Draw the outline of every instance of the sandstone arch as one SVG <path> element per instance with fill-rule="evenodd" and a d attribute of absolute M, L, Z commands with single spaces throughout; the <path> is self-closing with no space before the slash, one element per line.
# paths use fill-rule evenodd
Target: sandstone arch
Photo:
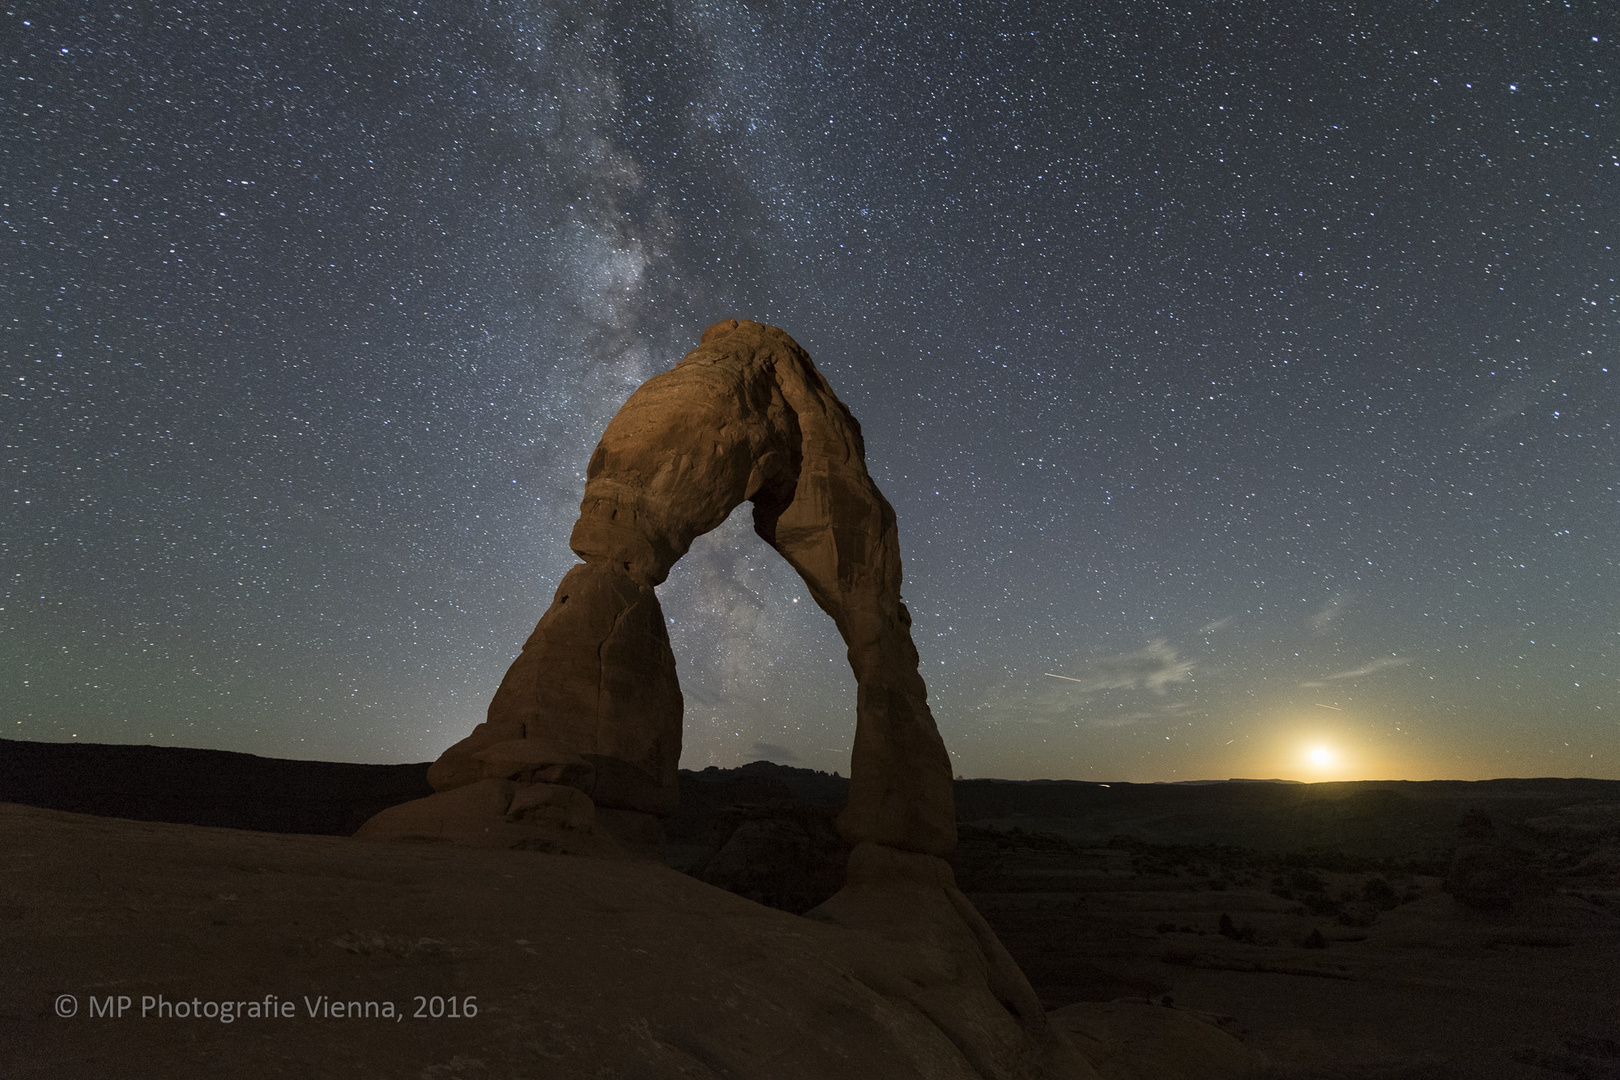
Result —
<path fill-rule="evenodd" d="M 696 537 L 717 527 L 741 502 L 752 501 L 755 531 L 795 567 L 818 605 L 832 616 L 846 644 L 859 689 L 849 802 L 838 822 L 845 839 L 936 855 L 950 851 L 956 840 L 949 759 L 928 706 L 904 603 L 895 512 L 866 472 L 860 426 L 794 339 L 776 327 L 728 319 L 705 330 L 697 350 L 635 391 L 608 426 L 590 462 L 581 513 L 569 543 L 580 557 L 499 687 L 484 723 L 435 762 L 428 778 L 441 793 L 491 780 L 578 788 L 625 829 L 640 815 L 674 810 L 683 707 L 663 615 L 654 590 Z"/>

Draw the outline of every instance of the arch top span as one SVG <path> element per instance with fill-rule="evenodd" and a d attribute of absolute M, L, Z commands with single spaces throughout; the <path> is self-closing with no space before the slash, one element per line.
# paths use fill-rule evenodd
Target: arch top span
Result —
<path fill-rule="evenodd" d="M 535 763 L 530 778 L 555 782 L 572 773 L 598 807 L 653 814 L 673 811 L 680 751 L 682 703 L 662 612 L 653 589 L 698 536 L 718 527 L 741 502 L 753 502 L 754 530 L 792 565 L 842 635 L 858 686 L 849 802 L 838 823 L 845 838 L 942 856 L 956 841 L 949 758 L 928 707 L 907 611 L 900 598 L 901 572 L 895 513 L 866 471 L 861 427 L 798 344 L 779 328 L 729 318 L 706 329 L 697 348 L 635 391 L 607 427 L 588 465 L 586 489 L 569 545 L 583 561 L 571 570 L 493 698 L 486 722 L 440 757 L 428 774 L 435 788 L 446 791 L 493 776 L 515 777 L 507 760 L 515 755 Z"/>

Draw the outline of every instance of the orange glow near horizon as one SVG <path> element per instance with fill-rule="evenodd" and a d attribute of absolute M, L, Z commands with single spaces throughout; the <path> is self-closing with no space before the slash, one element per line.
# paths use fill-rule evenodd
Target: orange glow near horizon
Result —
<path fill-rule="evenodd" d="M 1403 700 L 1331 699 L 1317 694 L 1273 701 L 1232 713 L 1211 715 L 1206 726 L 1172 748 L 1164 727 L 1147 722 L 1085 728 L 1077 724 L 1073 741 L 1054 739 L 1051 753 L 1033 762 L 991 728 L 976 739 L 964 732 L 949 732 L 953 754 L 965 775 L 1011 779 L 1065 779 L 1131 783 L 1168 783 L 1241 779 L 1323 784 L 1374 782 L 1478 781 L 1498 778 L 1567 777 L 1620 778 L 1620 743 L 1569 745 L 1556 730 L 1502 746 L 1490 733 L 1516 721 L 1491 714 L 1475 715 L 1477 726 L 1464 737 L 1445 728 L 1449 715 Z M 1538 725 L 1523 722 L 1525 731 L 1535 733 Z"/>
<path fill-rule="evenodd" d="M 1292 747 L 1288 764 L 1293 775 L 1301 779 L 1316 780 L 1341 780 L 1355 778 L 1359 772 L 1357 756 L 1346 750 L 1343 736 L 1316 733 L 1295 742 Z"/>
<path fill-rule="evenodd" d="M 1265 775 L 1308 782 L 1323 782 L 1394 778 L 1389 771 L 1396 763 L 1387 759 L 1389 754 L 1378 752 L 1381 740 L 1356 717 L 1347 713 L 1329 718 L 1296 709 L 1289 709 L 1274 716 L 1272 737 L 1262 741 Z"/>

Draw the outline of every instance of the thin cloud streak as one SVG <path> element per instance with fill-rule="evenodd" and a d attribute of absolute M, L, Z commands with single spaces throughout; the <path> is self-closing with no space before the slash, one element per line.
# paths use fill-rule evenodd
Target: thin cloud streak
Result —
<path fill-rule="evenodd" d="M 1303 682 L 1298 685 L 1306 688 L 1323 686 L 1329 683 L 1366 676 L 1391 667 L 1403 666 L 1410 663 L 1410 659 L 1403 657 L 1387 657 L 1376 659 L 1361 667 L 1324 676 L 1320 679 Z"/>
<path fill-rule="evenodd" d="M 1167 685 L 1190 680 L 1193 662 L 1179 660 L 1176 650 L 1161 638 L 1152 641 L 1141 650 L 1094 660 L 1087 665 L 1090 672 L 1088 677 L 1080 678 L 1044 673 L 1054 677 L 1079 684 L 1082 694 L 1108 690 L 1136 690 L 1145 689 L 1162 696 Z"/>

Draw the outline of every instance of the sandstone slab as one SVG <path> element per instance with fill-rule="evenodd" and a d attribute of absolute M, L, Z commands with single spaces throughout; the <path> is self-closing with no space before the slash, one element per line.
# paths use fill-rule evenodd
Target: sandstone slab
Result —
<path fill-rule="evenodd" d="M 1144 1001 L 1119 1001 L 1101 1003 L 1081 1002 L 1051 1013 L 1051 1022 L 1068 1034 L 1071 1041 L 1105 1080 L 1246 1080 L 1265 1075 L 1266 1058 L 1221 1029 L 1212 1019 L 1191 1011 L 1169 1008 Z"/>
<path fill-rule="evenodd" d="M 5 1076 L 22 1080 L 116 1076 L 128 1080 L 300 1077 L 544 1077 L 548 1080 L 660 1080 L 664 1078 L 953 1080 L 1081 1078 L 1093 1071 L 1055 1071 L 1034 1060 L 1007 1060 L 988 1073 L 957 1044 L 960 1033 L 1003 1031 L 1005 1008 L 982 993 L 938 994 L 941 968 L 961 961 L 936 949 L 767 909 L 647 861 L 423 843 L 400 844 L 101 819 L 0 803 L 0 850 L 6 851 L 7 875 L 0 882 L 0 944 L 9 972 L 0 986 L 0 1034 Z M 264 1002 L 291 1004 L 289 1017 L 218 1019 L 218 1002 Z M 91 1002 L 131 1000 L 123 1016 L 91 1015 Z M 173 1015 L 180 1001 L 214 1005 L 214 1018 Z M 169 1002 L 170 1015 L 140 1014 L 145 997 Z M 57 1014 L 64 993 L 76 1002 L 74 1015 Z"/>

